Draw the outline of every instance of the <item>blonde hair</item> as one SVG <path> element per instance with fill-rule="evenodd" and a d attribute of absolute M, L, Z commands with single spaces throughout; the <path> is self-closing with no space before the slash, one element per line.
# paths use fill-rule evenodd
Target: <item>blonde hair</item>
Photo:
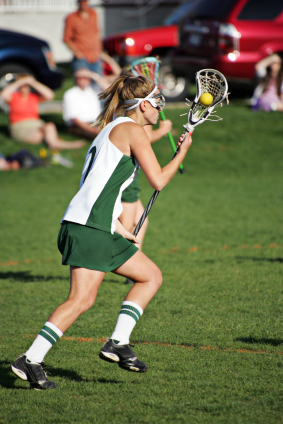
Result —
<path fill-rule="evenodd" d="M 133 110 L 127 112 L 126 109 L 130 106 L 122 104 L 124 101 L 136 98 L 144 98 L 155 88 L 155 84 L 152 80 L 142 76 L 134 77 L 129 77 L 121 74 L 105 91 L 99 95 L 99 100 L 104 100 L 101 113 L 97 118 L 93 125 L 97 125 L 101 131 L 108 123 L 112 122 L 114 115 L 117 117 L 124 116 L 129 116 L 135 111 Z"/>

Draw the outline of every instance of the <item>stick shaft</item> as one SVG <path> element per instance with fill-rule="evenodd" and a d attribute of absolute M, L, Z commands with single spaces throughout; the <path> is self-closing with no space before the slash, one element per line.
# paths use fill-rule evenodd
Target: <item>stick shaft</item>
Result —
<path fill-rule="evenodd" d="M 136 236 L 137 236 L 138 233 L 143 224 L 151 209 L 154 203 L 160 192 L 160 191 L 155 190 L 144 211 L 139 221 L 134 230 L 133 235 Z M 177 154 L 179 149 L 179 147 L 177 147 L 175 152 L 174 155 L 171 160 L 173 160 Z M 188 132 L 189 131 L 185 131 L 184 134 L 182 141 L 183 141 L 186 136 Z"/>

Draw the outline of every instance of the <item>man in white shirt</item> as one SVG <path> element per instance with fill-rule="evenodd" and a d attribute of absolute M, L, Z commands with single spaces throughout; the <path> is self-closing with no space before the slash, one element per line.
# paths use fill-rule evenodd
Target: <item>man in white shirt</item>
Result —
<path fill-rule="evenodd" d="M 78 70 L 75 74 L 76 85 L 70 89 L 66 91 L 63 97 L 63 118 L 68 128 L 69 132 L 78 136 L 91 140 L 95 138 L 98 133 L 98 126 L 91 127 L 91 125 L 95 120 L 101 111 L 101 108 L 97 93 L 92 85 L 92 81 L 96 80 L 97 75 L 88 69 L 83 68 Z"/>

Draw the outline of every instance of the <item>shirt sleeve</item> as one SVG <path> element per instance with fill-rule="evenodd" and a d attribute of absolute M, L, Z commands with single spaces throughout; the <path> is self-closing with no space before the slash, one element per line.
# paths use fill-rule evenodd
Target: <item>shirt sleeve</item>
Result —
<path fill-rule="evenodd" d="M 72 41 L 73 35 L 72 21 L 72 17 L 70 16 L 71 15 L 67 16 L 65 20 L 65 24 L 63 40 L 65 42 Z"/>
<path fill-rule="evenodd" d="M 263 78 L 265 77 L 267 72 L 265 68 L 263 68 L 256 71 L 256 76 L 259 78 Z"/>

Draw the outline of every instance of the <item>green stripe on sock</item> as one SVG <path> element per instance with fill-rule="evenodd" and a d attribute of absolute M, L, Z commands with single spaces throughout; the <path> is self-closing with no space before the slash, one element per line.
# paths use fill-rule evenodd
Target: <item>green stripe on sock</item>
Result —
<path fill-rule="evenodd" d="M 45 325 L 44 324 L 43 330 L 44 330 L 49 333 L 52 337 L 54 337 L 57 342 L 59 338 L 59 337 L 52 329 Z"/>
<path fill-rule="evenodd" d="M 137 309 L 132 306 L 128 305 L 122 305 L 121 310 L 124 309 L 126 309 L 132 311 L 137 314 L 137 315 L 139 319 L 141 315 L 140 313 Z"/>
<path fill-rule="evenodd" d="M 122 310 L 121 309 L 120 314 L 126 314 L 130 316 L 135 319 L 136 323 L 138 321 L 138 317 L 133 312 L 126 310 Z"/>
<path fill-rule="evenodd" d="M 53 345 L 55 344 L 56 340 L 53 339 L 49 334 L 42 330 L 41 331 L 39 334 L 40 335 L 46 339 Z"/>

